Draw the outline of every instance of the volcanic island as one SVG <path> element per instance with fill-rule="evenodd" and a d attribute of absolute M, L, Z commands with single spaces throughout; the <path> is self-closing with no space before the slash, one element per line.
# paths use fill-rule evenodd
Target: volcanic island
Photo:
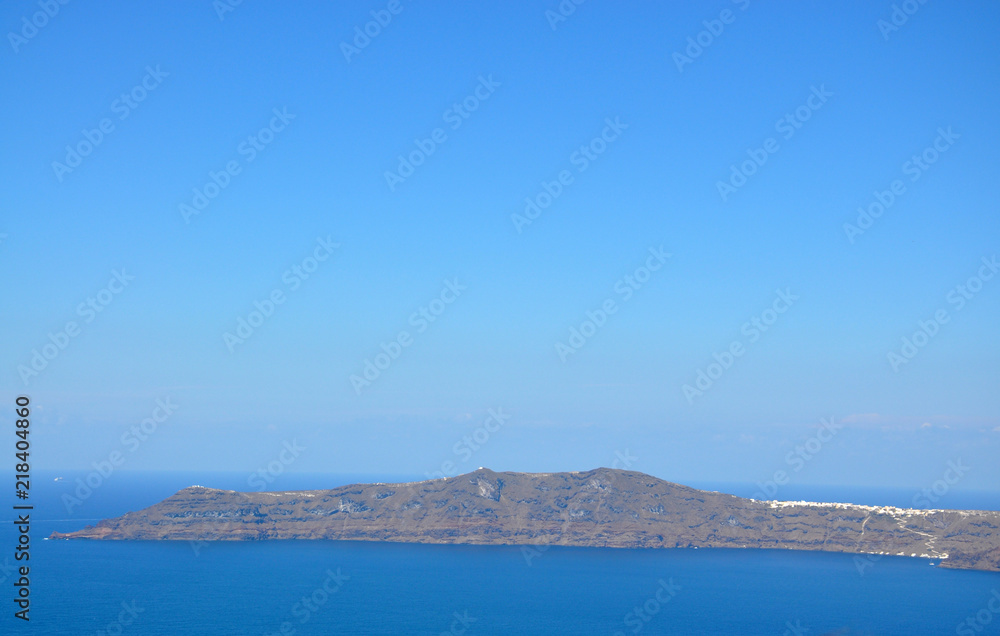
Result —
<path fill-rule="evenodd" d="M 620 548 L 719 548 L 808 550 L 873 555 L 896 555 L 929 559 L 951 568 L 1000 571 L 1000 511 L 917 509 L 838 503 L 763 501 L 692 488 L 633 471 L 603 468 L 582 472 L 532 473 L 494 471 L 482 468 L 459 476 L 406 483 L 353 484 L 326 490 L 274 492 L 242 492 L 195 486 L 185 488 L 157 504 L 68 533 L 54 532 L 49 539 L 146 540 L 351 540 L 447 544 L 518 545 L 528 549 L 554 545 Z"/>

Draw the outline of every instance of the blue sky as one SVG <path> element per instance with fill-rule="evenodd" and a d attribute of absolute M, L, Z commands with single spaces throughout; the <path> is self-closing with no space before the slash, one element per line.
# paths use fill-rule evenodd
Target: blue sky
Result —
<path fill-rule="evenodd" d="M 0 269 L 4 292 L 1 382 L 6 402 L 25 392 L 36 405 L 36 464 L 45 468 L 83 469 L 124 448 L 127 469 L 250 470 L 274 458 L 293 439 L 306 448 L 289 470 L 427 474 L 451 460 L 460 473 L 484 464 L 499 470 L 577 470 L 610 464 L 627 449 L 634 468 L 672 480 L 757 481 L 791 466 L 786 456 L 831 417 L 843 425 L 793 478 L 803 483 L 927 486 L 959 457 L 974 467 L 959 487 L 995 488 L 997 480 L 1000 281 L 984 263 L 999 254 L 995 192 L 1000 8 L 990 3 L 905 5 L 914 13 L 892 31 L 893 3 L 584 3 L 563 21 L 552 21 L 558 2 L 240 4 L 220 17 L 212 2 L 66 4 L 26 38 L 24 22 L 43 9 L 20 0 L 0 8 L 6 41 L 0 79 L 7 88 L 0 144 Z M 123 434 L 153 413 L 158 398 L 179 405 L 134 452 L 122 445 Z M 351 379 L 405 330 L 409 344 L 360 393 Z M 556 348 L 610 299 L 615 310 L 564 362 Z M 283 301 L 241 344 L 224 339 L 276 290 Z M 858 236 L 843 229 L 897 181 L 893 203 Z M 24 371 L 70 320 L 80 329 L 36 375 Z M 946 319 L 905 364 L 889 360 L 939 311 Z M 464 444 L 498 407 L 511 415 L 467 458 Z M 347 60 L 343 49 L 375 16 L 390 20 Z M 513 218 L 547 191 L 559 195 L 527 225 Z M 99 314 L 77 308 L 106 289 L 115 272 L 135 279 L 112 285 Z M 419 165 L 401 181 L 385 177 L 414 152 Z M 86 138 L 101 141 L 70 171 L 67 146 L 87 151 Z M 744 352 L 726 368 L 709 366 L 735 343 Z M 763 153 L 767 160 L 742 181 L 730 174 Z M 655 272 L 641 272 L 653 249 L 670 254 Z M 183 214 L 207 187 L 214 196 L 198 214 Z M 717 375 L 701 394 L 690 394 L 701 372 Z M 454 105 L 464 100 L 476 108 L 457 120 Z M 315 263 L 319 241 L 338 245 Z M 422 309 L 441 314 L 432 322 L 411 317 Z M 774 322 L 753 337 L 752 319 Z M 316 266 L 306 280 L 291 268 Z"/>

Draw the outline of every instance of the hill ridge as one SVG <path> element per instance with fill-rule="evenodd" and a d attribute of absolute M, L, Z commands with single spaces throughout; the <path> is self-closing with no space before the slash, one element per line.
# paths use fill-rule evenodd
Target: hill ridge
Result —
<path fill-rule="evenodd" d="M 762 501 L 693 488 L 639 472 L 602 467 L 584 471 L 547 473 L 499 472 L 483 467 L 462 475 L 414 482 L 349 484 L 329 489 L 270 492 L 242 492 L 195 486 L 184 488 L 155 505 L 72 532 L 51 534 L 52 539 L 255 540 L 282 539 L 314 539 L 483 544 L 669 548 L 690 547 L 771 548 L 914 556 L 938 560 L 947 567 L 1000 571 L 1000 512 L 914 509 L 841 503 Z"/>

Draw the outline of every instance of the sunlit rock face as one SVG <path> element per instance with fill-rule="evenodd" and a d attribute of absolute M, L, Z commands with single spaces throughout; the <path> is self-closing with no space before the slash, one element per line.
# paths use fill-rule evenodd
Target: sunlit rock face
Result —
<path fill-rule="evenodd" d="M 759 501 L 685 487 L 636 472 L 602 468 L 585 472 L 555 473 L 499 473 L 483 468 L 458 477 L 400 484 L 356 484 L 323 491 L 260 492 L 246 493 L 194 486 L 183 490 L 153 506 L 70 533 L 53 533 L 51 538 L 211 540 L 324 539 L 442 543 L 671 548 L 696 547 L 771 548 L 914 556 L 939 560 L 942 566 L 1000 571 L 1000 512 L 980 511 L 922 510 L 837 503 Z"/>

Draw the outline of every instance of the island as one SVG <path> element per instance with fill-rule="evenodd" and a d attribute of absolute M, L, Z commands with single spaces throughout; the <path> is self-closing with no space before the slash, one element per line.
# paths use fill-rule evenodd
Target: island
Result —
<path fill-rule="evenodd" d="M 68 533 L 53 532 L 50 539 L 151 540 L 352 540 L 452 544 L 521 545 L 528 551 L 551 545 L 632 548 L 737 548 L 811 550 L 859 554 L 870 560 L 884 554 L 928 558 L 944 567 L 1000 571 L 1000 511 L 910 509 L 842 503 L 763 501 L 686 487 L 634 471 L 604 468 L 581 472 L 538 473 L 498 472 L 482 468 L 465 475 L 417 482 L 356 484 L 320 491 L 241 492 L 196 486 L 183 489 L 156 505 Z"/>

